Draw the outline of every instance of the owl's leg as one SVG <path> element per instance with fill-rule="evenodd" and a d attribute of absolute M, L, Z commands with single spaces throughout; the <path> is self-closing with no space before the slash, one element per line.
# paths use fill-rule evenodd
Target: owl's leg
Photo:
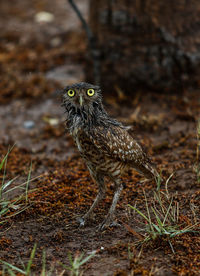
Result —
<path fill-rule="evenodd" d="M 101 225 L 100 224 L 99 230 L 103 230 L 106 227 L 113 223 L 113 226 L 114 224 L 114 222 L 113 222 L 114 218 L 114 212 L 122 190 L 123 190 L 123 186 L 121 182 L 121 180 L 115 180 L 116 187 L 112 202 L 111 206 L 107 215 L 105 219 Z"/>
<path fill-rule="evenodd" d="M 89 210 L 80 220 L 80 226 L 84 226 L 85 225 L 85 221 L 91 218 L 93 212 L 95 208 L 98 204 L 100 200 L 102 200 L 105 195 L 106 189 L 104 182 L 104 177 L 99 175 L 95 175 L 92 173 L 91 172 L 92 176 L 97 183 L 98 185 L 98 193 L 92 205 Z"/>

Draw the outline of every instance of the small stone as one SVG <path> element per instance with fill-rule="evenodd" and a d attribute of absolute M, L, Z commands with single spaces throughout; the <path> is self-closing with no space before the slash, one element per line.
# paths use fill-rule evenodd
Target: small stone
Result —
<path fill-rule="evenodd" d="M 40 12 L 38 12 L 35 16 L 35 21 L 38 22 L 52 22 L 54 19 L 54 15 L 48 12 L 42 11 Z"/>
<path fill-rule="evenodd" d="M 31 129 L 35 127 L 35 122 L 30 120 L 26 121 L 24 121 L 24 125 L 23 123 L 24 127 L 24 128 L 29 129 Z"/>
<path fill-rule="evenodd" d="M 59 37 L 54 37 L 50 42 L 50 43 L 52 47 L 56 47 L 60 45 L 62 41 L 61 40 Z"/>
<path fill-rule="evenodd" d="M 50 118 L 46 116 L 44 116 L 43 119 L 43 121 L 47 122 L 49 125 L 54 126 L 59 124 L 59 119 L 55 118 Z"/>

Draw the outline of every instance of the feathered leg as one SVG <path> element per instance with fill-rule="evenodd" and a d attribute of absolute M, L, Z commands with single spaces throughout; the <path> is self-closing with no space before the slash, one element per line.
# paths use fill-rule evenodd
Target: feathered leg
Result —
<path fill-rule="evenodd" d="M 104 177 L 99 175 L 94 175 L 92 172 L 91 174 L 92 176 L 97 183 L 98 185 L 98 193 L 92 205 L 89 210 L 80 220 L 80 226 L 84 226 L 87 219 L 91 218 L 93 212 L 96 206 L 99 204 L 100 200 L 102 200 L 105 195 L 106 189 L 104 182 Z"/>
<path fill-rule="evenodd" d="M 121 193 L 123 189 L 123 184 L 122 186 L 121 180 L 117 179 L 119 180 L 115 180 L 116 187 L 112 202 L 111 206 L 107 215 L 105 219 L 101 225 L 100 224 L 99 230 L 102 230 L 106 227 L 113 223 L 114 218 L 114 214 L 116 207 L 118 201 Z"/>

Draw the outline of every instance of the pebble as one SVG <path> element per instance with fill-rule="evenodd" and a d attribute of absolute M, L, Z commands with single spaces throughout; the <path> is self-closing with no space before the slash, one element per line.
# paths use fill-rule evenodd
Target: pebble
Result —
<path fill-rule="evenodd" d="M 38 12 L 35 16 L 35 21 L 38 22 L 52 22 L 54 19 L 54 15 L 51 13 L 44 11 L 40 11 L 42 12 Z"/>
<path fill-rule="evenodd" d="M 23 124 L 24 128 L 29 129 L 31 129 L 35 127 L 35 122 L 31 120 L 27 120 L 26 122 L 25 120 Z"/>

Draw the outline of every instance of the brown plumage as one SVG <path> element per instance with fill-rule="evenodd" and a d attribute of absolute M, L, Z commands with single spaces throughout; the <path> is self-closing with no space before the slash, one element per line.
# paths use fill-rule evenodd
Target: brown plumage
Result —
<path fill-rule="evenodd" d="M 85 161 L 88 168 L 93 179 L 97 182 L 99 189 L 97 196 L 93 204 L 87 213 L 80 219 L 81 225 L 84 225 L 86 220 L 92 215 L 94 209 L 105 194 L 106 188 L 104 182 L 104 177 L 107 176 L 115 183 L 115 190 L 113 200 L 109 212 L 101 226 L 101 229 L 113 222 L 114 211 L 121 192 L 123 188 L 121 177 L 129 168 L 133 168 L 144 175 L 148 178 L 158 176 L 156 169 L 142 149 L 140 145 L 135 141 L 122 124 L 114 119 L 110 118 L 104 109 L 102 103 L 102 98 L 100 88 L 91 84 L 85 83 L 80 83 L 65 87 L 63 95 L 63 104 L 66 108 L 67 120 L 67 126 L 74 139 L 82 157 Z"/>

